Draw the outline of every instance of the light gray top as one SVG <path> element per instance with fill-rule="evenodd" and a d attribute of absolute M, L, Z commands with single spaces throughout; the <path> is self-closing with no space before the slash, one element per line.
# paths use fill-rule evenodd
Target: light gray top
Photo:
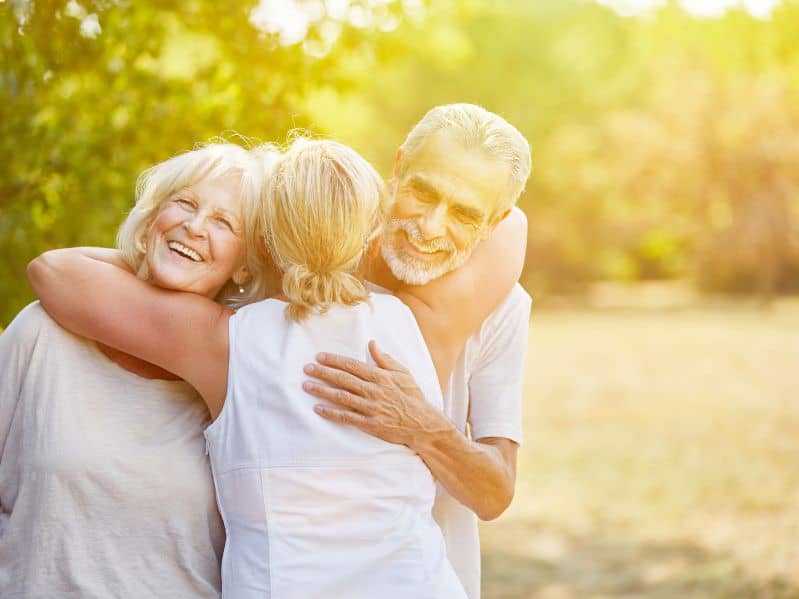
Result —
<path fill-rule="evenodd" d="M 67 599 L 168 597 L 217 598 L 220 593 L 219 564 L 224 538 L 205 450 L 203 431 L 209 420 L 206 408 L 193 389 L 183 382 L 144 379 L 121 368 L 100 352 L 95 343 L 68 333 L 52 321 L 37 302 L 26 307 L 0 336 L 0 595 L 5 599 L 53 598 Z"/>

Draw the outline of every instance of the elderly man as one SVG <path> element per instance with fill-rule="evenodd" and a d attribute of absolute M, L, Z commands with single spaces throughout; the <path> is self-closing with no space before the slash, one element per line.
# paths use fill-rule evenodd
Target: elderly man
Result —
<path fill-rule="evenodd" d="M 447 542 L 448 555 L 470 599 L 476 599 L 480 592 L 480 561 L 477 517 L 486 520 L 497 518 L 511 502 L 515 484 L 516 456 L 521 437 L 521 405 L 523 366 L 531 299 L 517 283 L 481 326 L 455 354 L 454 366 L 444 393 L 444 414 L 427 403 L 406 369 L 372 344 L 370 348 L 376 367 L 335 355 L 319 355 L 320 364 L 307 367 L 305 372 L 332 385 L 310 388 L 313 395 L 339 405 L 319 405 L 316 409 L 321 416 L 338 423 L 355 426 L 387 441 L 404 443 L 421 455 L 440 485 L 433 511 Z M 380 242 L 380 253 L 367 275 L 372 282 L 392 291 L 402 285 L 433 286 L 436 279 L 463 265 L 477 245 L 506 217 L 524 220 L 522 213 L 513 207 L 523 189 L 530 172 L 530 148 L 523 136 L 501 117 L 469 103 L 434 107 L 411 131 L 396 155 L 389 210 L 390 220 Z M 333 387 L 347 390 L 338 394 Z"/>

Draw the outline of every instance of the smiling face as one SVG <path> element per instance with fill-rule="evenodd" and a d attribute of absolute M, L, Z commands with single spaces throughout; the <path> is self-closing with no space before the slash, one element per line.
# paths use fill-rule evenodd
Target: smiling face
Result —
<path fill-rule="evenodd" d="M 249 278 L 244 264 L 245 248 L 242 236 L 240 181 L 235 175 L 217 179 L 203 180 L 175 192 L 163 201 L 145 236 L 146 253 L 142 264 L 146 267 L 148 278 L 152 283 L 160 287 L 200 294 L 214 299 L 229 280 L 242 284 Z"/>
<path fill-rule="evenodd" d="M 394 184 L 394 195 L 389 222 L 385 229 L 381 247 L 381 254 L 396 278 L 408 284 L 422 285 L 462 265 L 480 240 L 484 238 L 504 215 L 495 213 L 510 176 L 510 166 L 488 156 L 480 147 L 465 147 L 446 129 L 432 135 L 402 169 L 397 168 Z M 402 160 L 401 153 L 397 159 L 399 165 Z"/>

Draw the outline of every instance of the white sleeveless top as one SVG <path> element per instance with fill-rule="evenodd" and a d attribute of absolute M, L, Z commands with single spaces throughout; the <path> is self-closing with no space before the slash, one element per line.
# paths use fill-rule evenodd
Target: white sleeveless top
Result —
<path fill-rule="evenodd" d="M 228 534 L 222 561 L 223 598 L 230 599 L 408 599 L 465 599 L 465 593 L 447 558 L 443 537 L 431 514 L 436 491 L 433 477 L 421 459 L 406 446 L 388 443 L 355 429 L 326 421 L 312 410 L 319 400 L 302 391 L 303 365 L 313 362 L 318 351 L 334 352 L 370 362 L 367 344 L 373 338 L 381 348 L 407 366 L 430 402 L 441 408 L 442 398 L 433 363 L 411 311 L 394 296 L 372 293 L 369 302 L 352 307 L 334 306 L 324 315 L 313 315 L 299 324 L 284 319 L 285 302 L 272 299 L 242 308 L 229 320 L 230 351 L 228 388 L 223 411 L 205 431 L 220 511 Z"/>

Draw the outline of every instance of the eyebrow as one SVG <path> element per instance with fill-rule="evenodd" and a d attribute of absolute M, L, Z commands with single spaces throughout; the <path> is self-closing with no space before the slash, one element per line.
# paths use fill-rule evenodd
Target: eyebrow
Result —
<path fill-rule="evenodd" d="M 435 186 L 422 175 L 416 174 L 409 179 L 409 184 L 422 193 L 428 194 L 437 201 L 441 201 L 442 195 Z M 476 221 L 482 221 L 485 217 L 484 212 L 476 208 L 460 203 L 453 203 L 451 209 L 458 212 L 467 218 Z"/>
<path fill-rule="evenodd" d="M 417 174 L 410 178 L 409 184 L 416 189 L 433 197 L 438 201 L 441 197 L 441 193 L 427 180 L 423 177 Z"/>

